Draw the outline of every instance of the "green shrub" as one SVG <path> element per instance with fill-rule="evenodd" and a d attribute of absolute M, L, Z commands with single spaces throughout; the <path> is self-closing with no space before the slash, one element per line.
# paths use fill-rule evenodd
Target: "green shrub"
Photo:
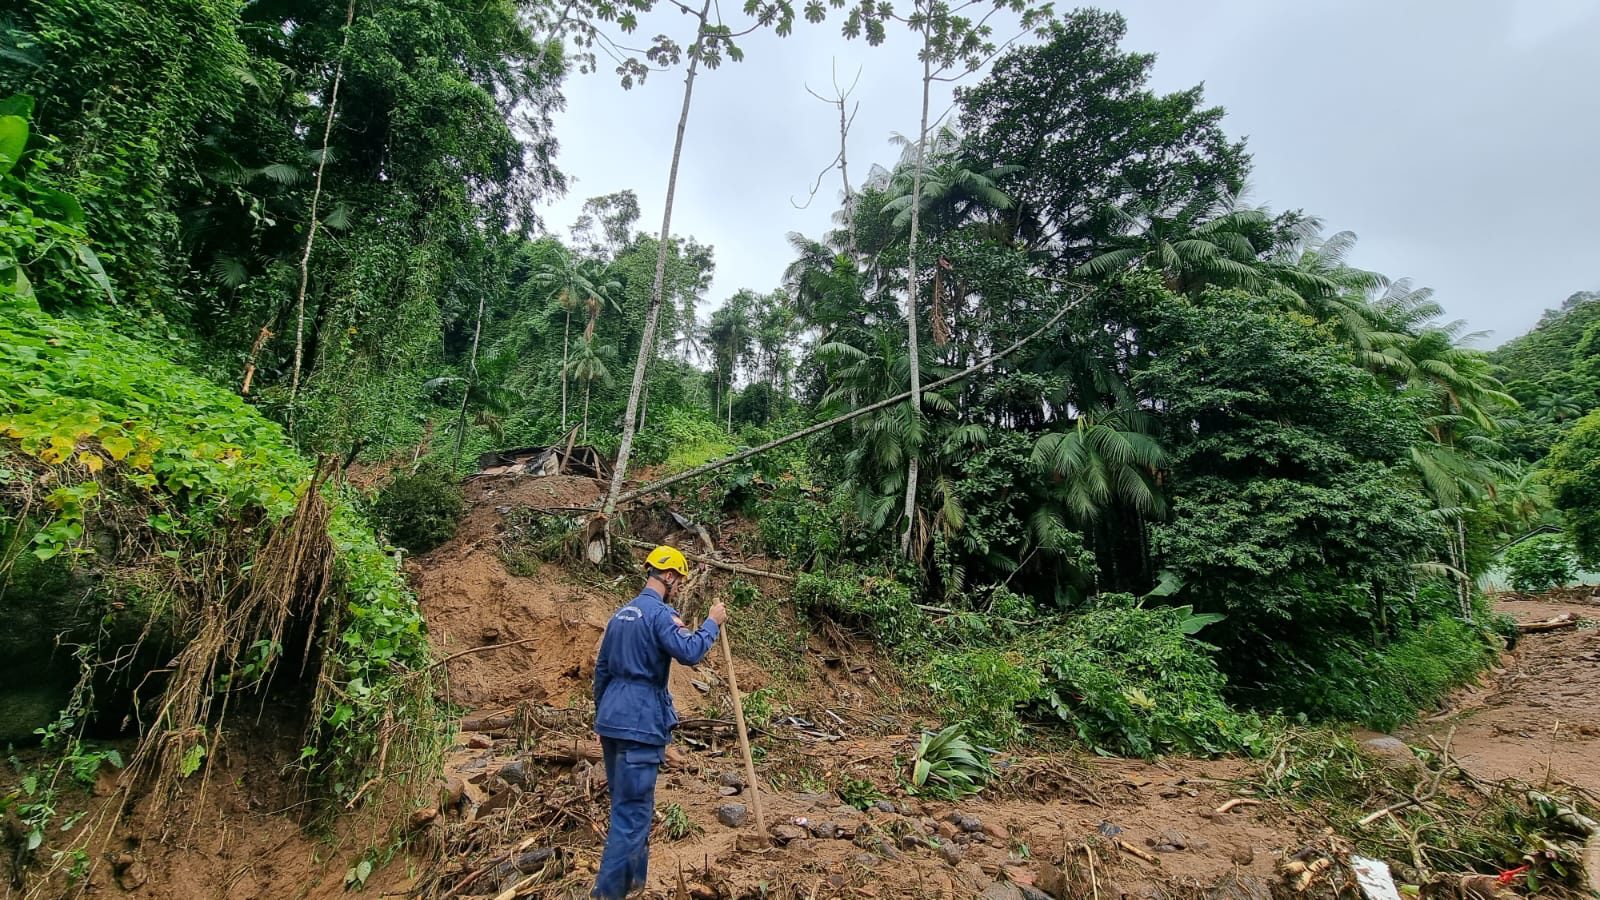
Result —
<path fill-rule="evenodd" d="M 1524 540 L 1505 551 L 1503 559 L 1507 568 L 1511 587 L 1520 592 L 1539 592 L 1563 586 L 1576 576 L 1576 563 L 1572 549 L 1562 535 L 1546 533 Z"/>
<path fill-rule="evenodd" d="M 381 490 L 373 508 L 373 514 L 381 529 L 394 543 L 414 553 L 423 553 L 440 545 L 453 536 L 464 511 L 462 492 L 454 477 L 443 464 L 427 461 L 413 473 L 398 475 Z"/>
<path fill-rule="evenodd" d="M 633 459 L 636 464 L 664 466 L 664 472 L 681 471 L 731 453 L 735 447 L 724 427 L 712 418 L 708 410 L 697 408 L 662 407 L 658 409 L 652 406 L 648 413 L 646 427 L 638 432 L 633 450 Z"/>
<path fill-rule="evenodd" d="M 1320 655 L 1300 659 L 1296 675 L 1280 679 L 1271 697 L 1285 709 L 1307 718 L 1356 722 L 1384 732 L 1412 719 L 1419 710 L 1434 708 L 1448 691 L 1470 680 L 1491 661 L 1495 649 L 1482 631 L 1455 618 L 1442 616 L 1425 622 L 1386 647 L 1372 648 L 1348 640 L 1331 644 Z"/>
<path fill-rule="evenodd" d="M 222 545 L 230 539 L 283 522 L 295 511 L 313 472 L 280 430 L 237 396 L 164 359 L 152 346 L 113 333 L 104 323 L 0 308 L 0 481 L 38 477 L 37 485 L 54 485 L 34 507 L 28 559 L 64 566 L 65 576 L 93 582 L 115 568 L 118 604 L 154 612 L 156 602 L 137 599 L 131 588 L 160 579 L 162 612 L 151 633 L 198 625 L 209 612 L 203 584 L 229 584 L 259 561 Z M 385 765 L 420 767 L 439 739 L 430 683 L 416 676 L 430 661 L 426 632 L 415 598 L 389 555 L 354 508 L 349 491 L 328 490 L 327 540 L 333 555 L 334 597 L 342 612 L 317 623 L 340 631 L 317 637 L 326 648 L 309 743 L 299 764 L 334 795 L 348 800 Z M 281 659 L 273 643 L 246 632 L 230 657 L 211 660 L 215 672 L 260 673 Z M 14 568 L 0 575 L 0 599 L 52 582 L 38 578 L 53 572 Z M 137 683 L 136 657 L 98 660 L 95 646 L 86 642 L 81 650 L 108 675 L 125 672 Z M 172 610 L 187 605 L 198 611 L 187 619 Z M 172 632 L 160 640 L 186 641 L 190 634 Z M 229 589 L 226 600 L 238 603 L 243 592 Z M 88 623 L 103 630 L 110 622 Z"/>
<path fill-rule="evenodd" d="M 942 702 L 945 718 L 967 725 L 977 740 L 989 743 L 1008 743 L 1021 735 L 1018 709 L 1038 697 L 1041 684 L 1039 671 L 1019 653 L 987 648 L 967 651 L 935 654 L 927 668 L 927 683 L 934 696 Z"/>
<path fill-rule="evenodd" d="M 842 624 L 862 629 L 882 645 L 904 657 L 916 658 L 926 646 L 926 616 L 915 606 L 910 588 L 899 581 L 876 575 L 865 575 L 849 567 L 835 570 L 837 577 L 805 572 L 797 576 L 791 597 L 797 609 L 806 612 L 822 612 Z"/>
<path fill-rule="evenodd" d="M 1261 750 L 1265 738 L 1262 724 L 1256 717 L 1235 712 L 1223 699 L 1224 679 L 1211 657 L 1212 648 L 1190 636 L 1195 618 L 1187 607 L 1140 608 L 1128 595 L 1101 595 L 1091 607 L 1052 631 L 1038 635 L 1036 652 L 1042 668 L 1041 709 L 1073 728 L 1079 737 L 1098 751 L 1147 755 L 1169 751 L 1207 753 Z"/>
<path fill-rule="evenodd" d="M 1581 561 L 1587 566 L 1600 566 L 1600 408 L 1578 420 L 1552 451 L 1544 466 L 1545 477 L 1550 486 L 1555 505 L 1561 511 L 1574 547 Z"/>

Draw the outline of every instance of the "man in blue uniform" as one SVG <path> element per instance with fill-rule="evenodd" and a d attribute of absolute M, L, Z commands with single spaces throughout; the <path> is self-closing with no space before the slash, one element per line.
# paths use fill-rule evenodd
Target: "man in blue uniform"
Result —
<path fill-rule="evenodd" d="M 592 897 L 616 900 L 645 885 L 648 860 L 648 839 L 654 815 L 654 793 L 658 770 L 678 720 L 667 686 L 671 660 L 696 666 L 711 649 L 727 616 L 722 602 L 713 605 L 700 629 L 691 632 L 668 602 L 689 577 L 685 555 L 671 546 L 658 546 L 647 557 L 648 577 L 643 591 L 609 620 L 594 669 L 595 731 L 600 736 L 611 799 L 610 826 Z"/>

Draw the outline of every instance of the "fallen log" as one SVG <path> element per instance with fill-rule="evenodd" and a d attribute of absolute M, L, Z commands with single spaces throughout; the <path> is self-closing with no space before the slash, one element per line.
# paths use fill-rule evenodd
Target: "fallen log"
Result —
<path fill-rule="evenodd" d="M 536 762 L 562 764 L 575 764 L 579 762 L 596 762 L 604 758 L 601 746 L 597 741 L 574 741 L 564 745 L 539 747 L 528 753 L 528 758 Z"/>
<path fill-rule="evenodd" d="M 1569 612 L 1544 620 L 1532 622 L 1518 623 L 1518 628 L 1521 633 L 1538 633 L 1574 627 L 1578 624 L 1579 620 L 1573 613 Z"/>
<path fill-rule="evenodd" d="M 501 731 L 511 728 L 515 723 L 515 717 L 508 714 L 495 714 L 486 716 L 476 716 L 464 718 L 461 722 L 459 731 L 483 733 Z"/>

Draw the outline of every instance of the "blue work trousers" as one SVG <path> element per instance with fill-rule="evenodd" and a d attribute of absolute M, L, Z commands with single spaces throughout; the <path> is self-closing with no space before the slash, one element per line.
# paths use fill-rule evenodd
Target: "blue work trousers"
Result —
<path fill-rule="evenodd" d="M 611 802 L 610 825 L 595 886 L 591 896 L 605 900 L 621 900 L 631 891 L 645 886 L 649 854 L 648 841 L 653 821 L 655 787 L 659 768 L 664 758 L 665 747 L 606 737 L 601 737 L 601 743 Z"/>

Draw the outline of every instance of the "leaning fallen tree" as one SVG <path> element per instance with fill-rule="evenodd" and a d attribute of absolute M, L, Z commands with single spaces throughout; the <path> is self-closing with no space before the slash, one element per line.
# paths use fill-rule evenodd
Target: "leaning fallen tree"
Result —
<path fill-rule="evenodd" d="M 906 391 L 756 446 L 649 483 L 621 494 L 617 499 L 618 504 L 631 501 L 759 455 L 790 443 L 810 437 L 857 418 L 911 399 L 912 391 Z M 1037 329 L 994 354 L 954 374 L 924 386 L 922 392 L 930 392 L 967 378 L 992 366 L 1053 329 L 1061 320 L 1087 296 L 1086 290 L 1069 300 L 1047 321 Z M 590 507 L 590 512 L 598 512 L 599 505 Z M 592 535 L 599 529 L 591 529 Z"/>

